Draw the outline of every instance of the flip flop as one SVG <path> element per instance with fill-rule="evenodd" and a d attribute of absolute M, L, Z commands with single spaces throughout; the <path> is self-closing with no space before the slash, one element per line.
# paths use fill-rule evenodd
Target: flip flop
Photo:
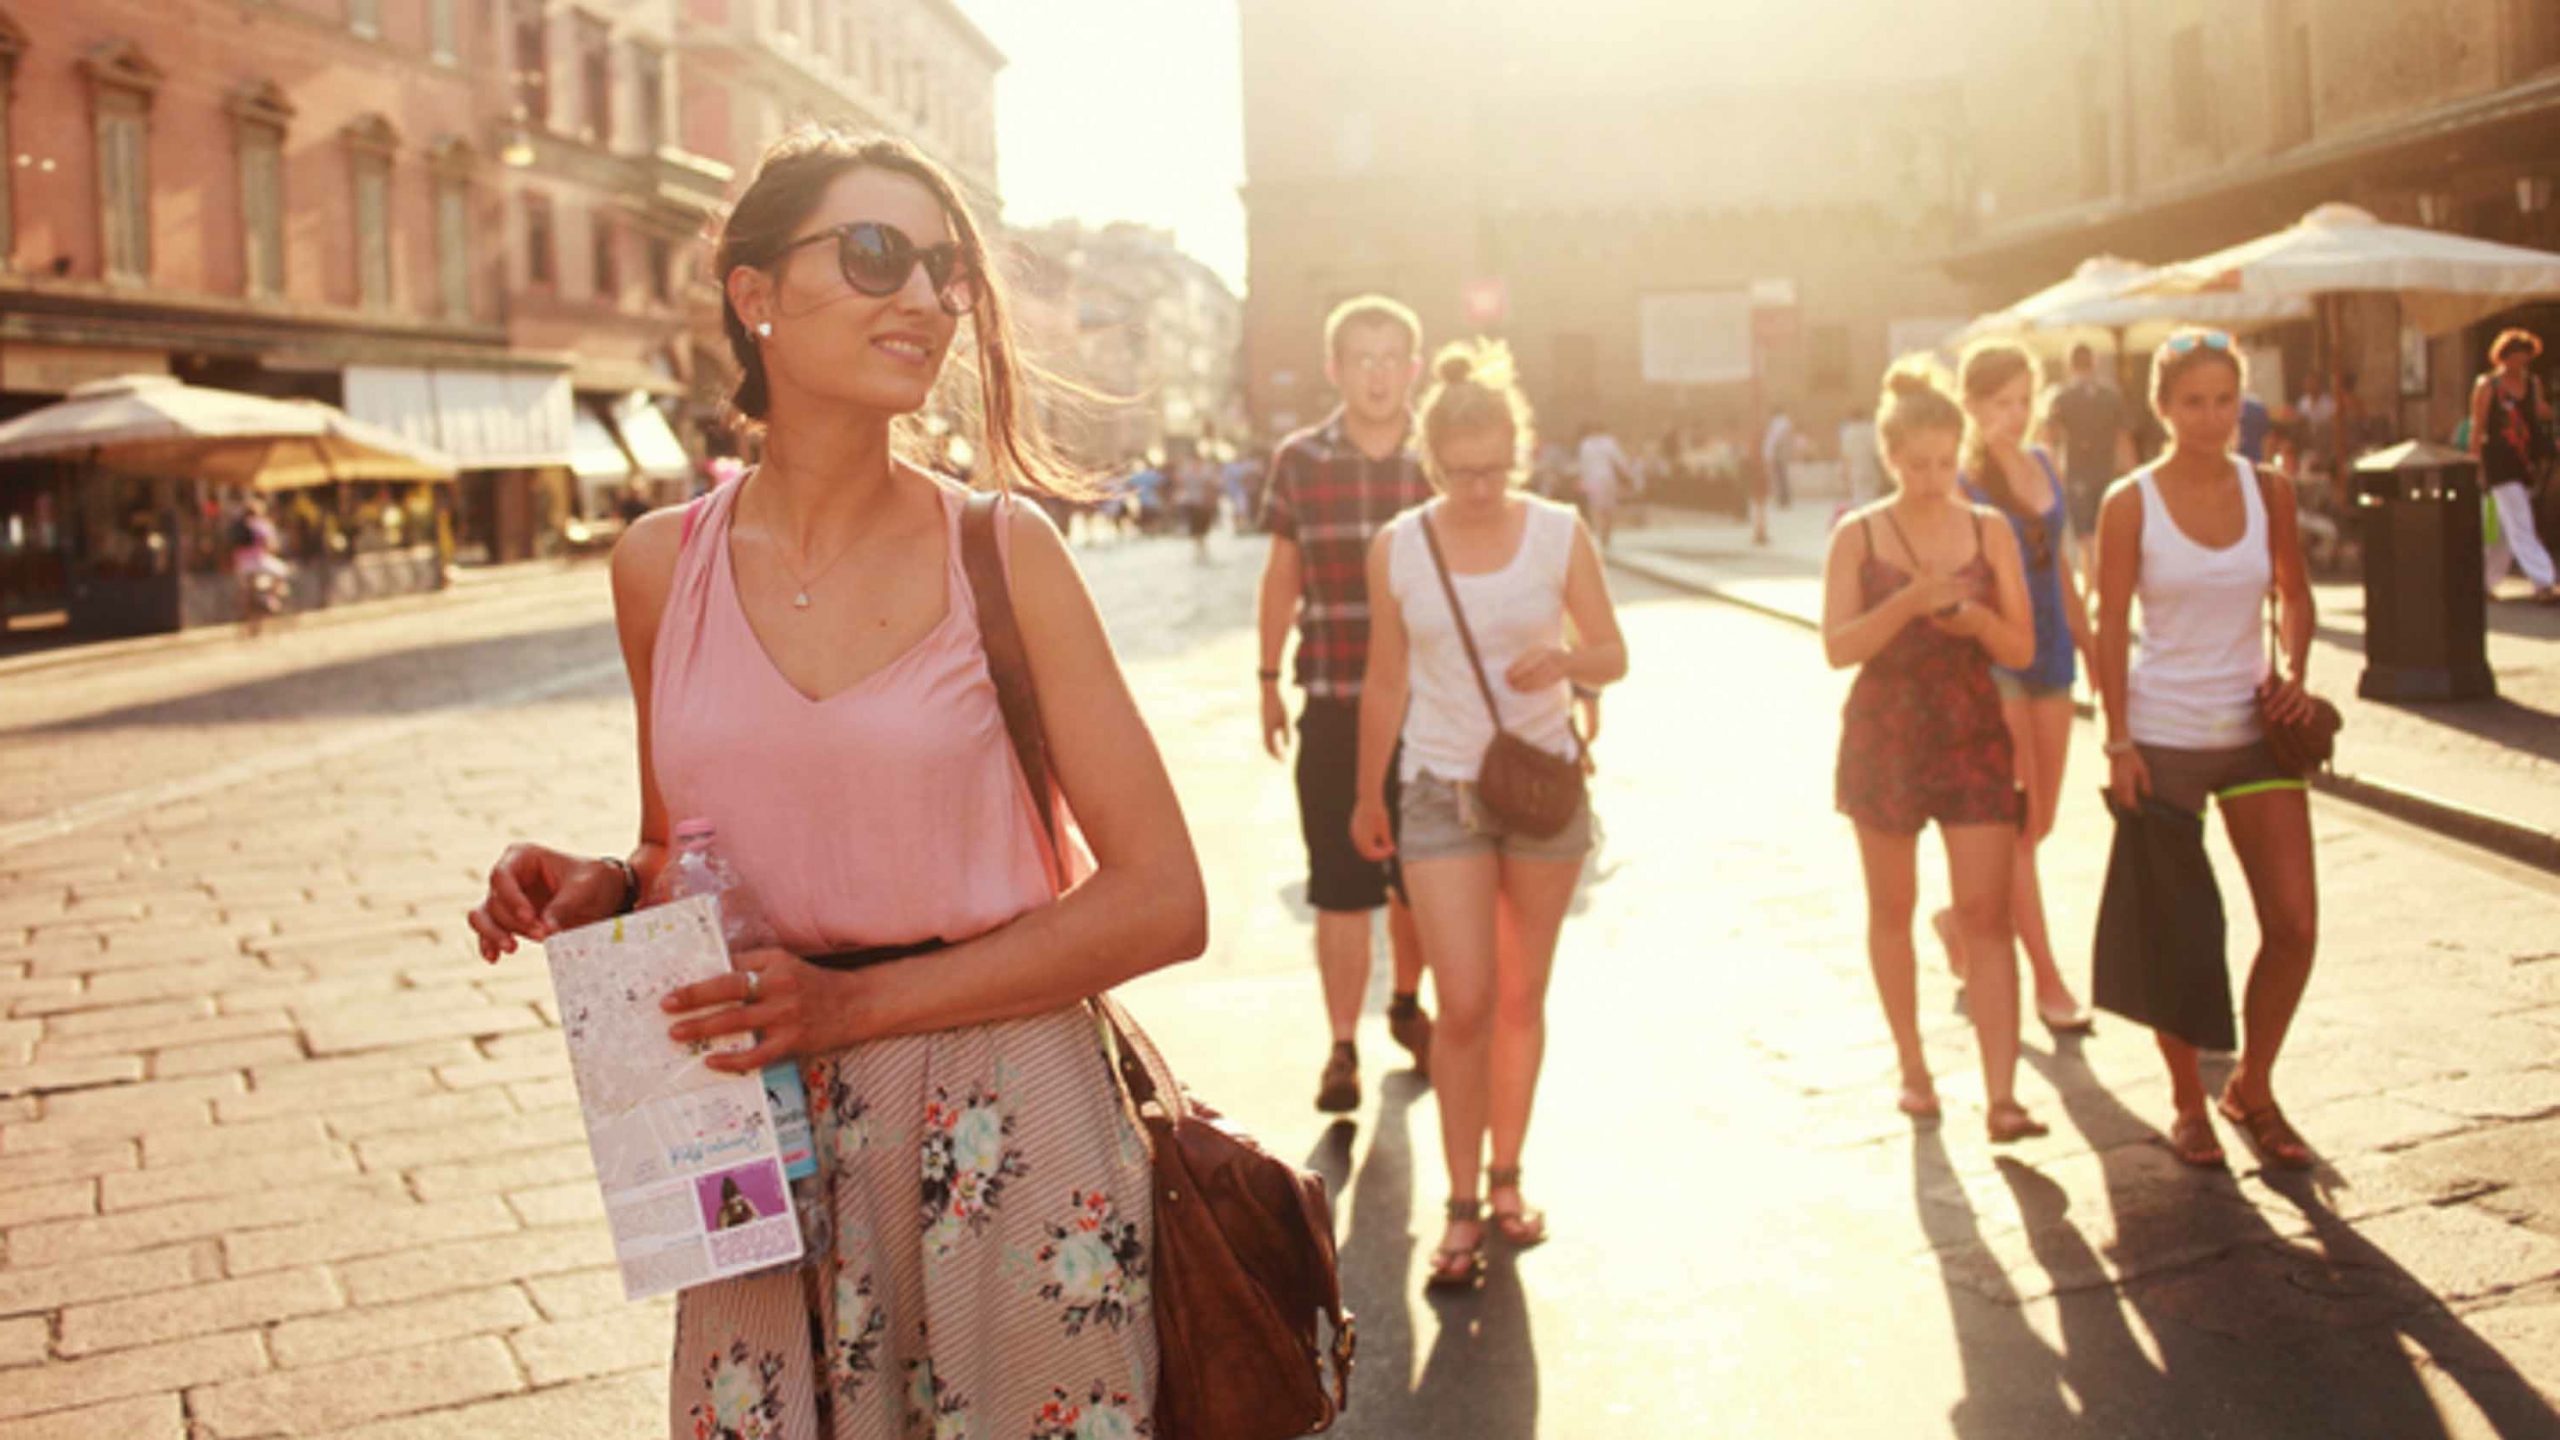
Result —
<path fill-rule="evenodd" d="M 1986 1119 L 1988 1138 L 1995 1144 L 2006 1144 L 2025 1139 L 2041 1137 L 2050 1133 L 2050 1127 L 2037 1120 L 2021 1105 L 2013 1100 L 1990 1105 Z"/>

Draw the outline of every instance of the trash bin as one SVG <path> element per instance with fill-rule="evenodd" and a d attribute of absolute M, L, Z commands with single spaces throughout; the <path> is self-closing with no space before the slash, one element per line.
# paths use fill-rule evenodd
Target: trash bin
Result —
<path fill-rule="evenodd" d="M 2358 684 L 2359 696 L 2386 700 L 2488 699 L 2497 693 L 2485 653 L 2486 613 L 2481 489 L 2477 462 L 2471 455 L 2420 439 L 2379 451 L 2355 461 L 2353 494 L 2362 538 L 2367 662 Z"/>

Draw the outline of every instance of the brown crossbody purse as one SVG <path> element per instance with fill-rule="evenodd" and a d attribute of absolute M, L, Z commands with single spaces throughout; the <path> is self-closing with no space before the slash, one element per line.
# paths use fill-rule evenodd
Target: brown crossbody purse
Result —
<path fill-rule="evenodd" d="M 2291 776 L 2304 777 L 2333 759 L 2336 737 L 2343 725 L 2343 717 L 2335 703 L 2305 691 L 2310 707 L 2309 715 L 2290 721 L 2278 721 L 2270 711 L 2274 683 L 2281 675 L 2284 652 L 2276 594 L 2272 584 L 2266 599 L 2269 645 L 2269 679 L 2255 699 L 2265 739 L 2279 768 Z M 2272 517 L 2274 503 L 2267 479 L 2252 469 L 2261 489 L 2262 507 L 2268 511 L 2267 525 L 2272 577 L 2276 542 Z"/>
<path fill-rule="evenodd" d="M 1568 827 L 1585 804 L 1585 776 L 1592 767 L 1589 747 L 1568 707 L 1568 725 L 1580 754 L 1574 759 L 1560 758 L 1506 729 L 1451 576 L 1427 513 L 1417 517 L 1448 604 L 1494 727 L 1494 734 L 1481 759 L 1476 784 L 1476 800 L 1508 830 L 1532 838 L 1550 838 Z"/>
<path fill-rule="evenodd" d="M 1119 1075 L 1148 1140 L 1156 1190 L 1153 1307 L 1160 1352 L 1153 1432 L 1161 1440 L 1270 1440 L 1322 1431 L 1346 1408 L 1355 1344 L 1354 1319 L 1343 1307 L 1331 1208 L 1322 1179 L 1273 1155 L 1180 1086 L 1146 1033 L 1116 1000 L 1105 994 L 1091 1001 L 1112 1037 Z M 995 535 L 999 496 L 972 493 L 963 515 L 962 551 L 990 674 L 1018 763 L 1034 799 L 1058 884 L 1064 884 L 1063 851 L 1038 702 Z"/>

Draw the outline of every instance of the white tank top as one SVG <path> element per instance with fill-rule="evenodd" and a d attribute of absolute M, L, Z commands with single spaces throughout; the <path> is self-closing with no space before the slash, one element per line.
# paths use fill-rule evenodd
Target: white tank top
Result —
<path fill-rule="evenodd" d="M 2129 673 L 2127 718 L 2131 737 L 2139 743 L 2181 749 L 2227 749 L 2252 743 L 2262 737 L 2254 695 L 2267 670 L 2263 607 L 2273 581 L 2266 512 L 2259 486 L 2248 463 L 2234 456 L 2232 468 L 2244 502 L 2246 524 L 2243 536 L 2227 549 L 2209 549 L 2194 542 L 2175 524 L 2155 482 L 2156 464 L 2135 472 L 2144 508 L 2137 590 L 2141 613 L 2138 651 Z"/>
<path fill-rule="evenodd" d="M 1531 694 L 1513 689 L 1503 675 L 1516 660 L 1533 648 L 1563 644 L 1565 584 L 1576 528 L 1572 509 L 1522 495 L 1528 510 L 1519 546 L 1503 569 L 1480 575 L 1451 573 L 1506 730 L 1559 756 L 1576 754 L 1570 730 L 1570 685 L 1563 683 Z M 1390 524 L 1389 581 L 1408 635 L 1409 706 L 1403 729 L 1402 778 L 1409 782 L 1425 772 L 1448 781 L 1473 781 L 1495 729 L 1443 591 L 1421 521 L 1442 507 L 1436 500 L 1403 513 Z"/>

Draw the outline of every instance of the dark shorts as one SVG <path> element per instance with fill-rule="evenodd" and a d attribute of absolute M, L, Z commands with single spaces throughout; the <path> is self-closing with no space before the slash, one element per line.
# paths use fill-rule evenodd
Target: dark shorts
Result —
<path fill-rule="evenodd" d="M 2307 781 L 2285 771 L 2264 739 L 2241 746 L 2209 750 L 2180 749 L 2142 744 L 2137 747 L 2151 780 L 2152 794 L 2163 802 L 2199 815 L 2206 809 L 2208 798 L 2227 801 L 2262 792 L 2282 790 L 2307 791 Z"/>
<path fill-rule="evenodd" d="M 1381 863 L 1364 858 L 1351 843 L 1350 823 L 1357 796 L 1358 701 L 1308 697 L 1299 718 L 1296 776 L 1302 832 L 1308 856 L 1308 902 L 1319 911 L 1364 912 L 1385 904 L 1391 887 L 1401 889 L 1392 861 Z M 1384 800 L 1390 817 L 1399 815 L 1401 798 L 1397 759 L 1390 757 Z"/>

